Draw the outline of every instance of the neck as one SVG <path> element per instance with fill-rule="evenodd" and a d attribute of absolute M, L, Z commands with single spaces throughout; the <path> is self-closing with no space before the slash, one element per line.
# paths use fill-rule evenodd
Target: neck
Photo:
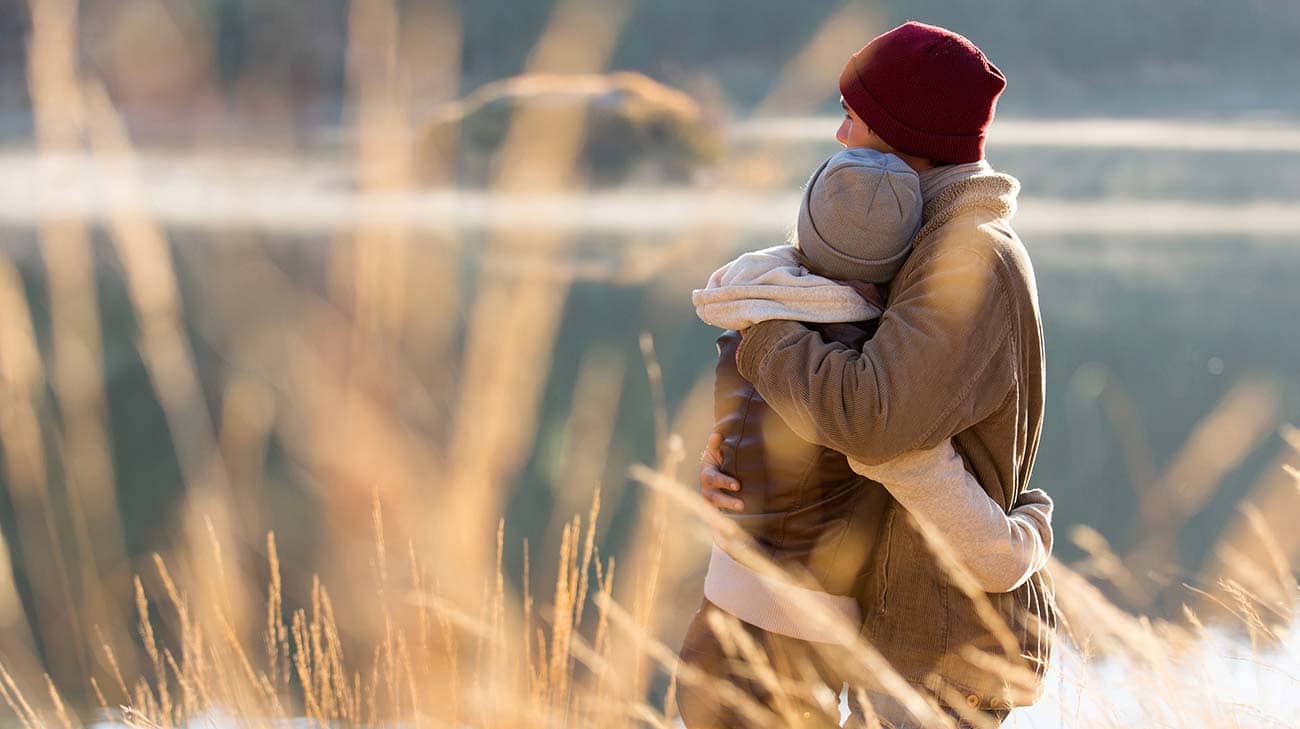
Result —
<path fill-rule="evenodd" d="M 923 170 L 918 170 L 923 200 L 928 200 L 936 194 L 953 183 L 979 175 L 992 173 L 993 169 L 984 159 L 976 162 L 938 166 Z"/>
<path fill-rule="evenodd" d="M 899 152 L 892 149 L 892 153 L 899 157 L 915 171 L 919 174 L 935 168 L 934 162 L 926 158 Z"/>

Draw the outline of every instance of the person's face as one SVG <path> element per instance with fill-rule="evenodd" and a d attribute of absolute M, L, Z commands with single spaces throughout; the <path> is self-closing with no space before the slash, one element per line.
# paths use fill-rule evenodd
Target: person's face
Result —
<path fill-rule="evenodd" d="M 871 148 L 880 151 L 890 151 L 881 146 L 887 147 L 880 138 L 873 134 L 868 127 L 856 113 L 841 98 L 840 101 L 844 117 L 836 133 L 836 140 L 846 148 Z"/>
<path fill-rule="evenodd" d="M 933 162 L 927 159 L 898 151 L 873 132 L 853 110 L 849 108 L 841 96 L 840 102 L 845 116 L 836 133 L 836 140 L 846 148 L 868 148 L 884 153 L 896 155 L 915 170 L 919 172 L 930 169 L 934 166 Z"/>

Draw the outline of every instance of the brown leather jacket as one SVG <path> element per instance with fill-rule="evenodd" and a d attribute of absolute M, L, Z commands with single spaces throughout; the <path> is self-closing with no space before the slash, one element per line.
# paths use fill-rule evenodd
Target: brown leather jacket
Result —
<path fill-rule="evenodd" d="M 715 430 L 723 435 L 721 470 L 737 478 L 743 486 L 744 512 L 723 512 L 749 534 L 765 554 L 775 562 L 807 570 L 827 593 L 850 596 L 863 580 L 892 499 L 886 490 L 852 471 L 844 455 L 800 438 L 767 404 L 752 384 L 738 373 L 735 356 L 741 335 L 729 330 L 717 339 L 719 353 L 715 383 Z M 828 340 L 859 348 L 875 329 L 874 323 L 820 325 L 813 327 Z"/>

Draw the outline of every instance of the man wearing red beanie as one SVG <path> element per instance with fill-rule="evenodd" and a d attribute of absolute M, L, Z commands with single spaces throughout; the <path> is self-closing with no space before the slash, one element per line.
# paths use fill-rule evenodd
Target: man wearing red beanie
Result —
<path fill-rule="evenodd" d="M 993 120 L 997 99 L 1007 84 L 1004 75 L 968 39 L 939 27 L 910 22 L 881 35 L 852 56 L 840 74 L 839 87 L 845 104 L 871 130 L 894 149 L 908 155 L 946 163 L 974 163 L 983 159 L 987 129 Z"/>
<path fill-rule="evenodd" d="M 768 321 L 744 330 L 737 360 L 739 371 L 793 430 L 803 437 L 867 464 L 879 464 L 911 451 L 934 448 L 948 438 L 990 497 L 1009 513 L 1029 483 L 1041 431 L 1045 369 L 1036 283 L 1028 254 L 1011 227 L 1020 183 L 984 162 L 985 138 L 1007 79 L 970 40 L 945 29 L 910 21 L 876 38 L 849 59 L 838 81 L 846 116 L 836 136 L 847 147 L 868 147 L 899 156 L 920 174 L 925 213 L 910 256 L 893 281 L 876 335 L 858 350 L 828 342 L 796 321 Z M 976 727 L 997 724 L 1014 707 L 1032 703 L 1040 696 L 1056 623 L 1050 576 L 1043 570 L 1013 592 L 986 596 L 942 565 L 943 538 L 893 503 L 872 564 L 857 594 L 865 616 L 861 636 L 883 654 L 897 673 L 944 715 Z M 861 687 L 887 727 L 924 727 L 939 720 L 888 694 L 877 676 L 851 676 L 850 697 Z M 744 486 L 706 462 L 701 472 L 702 493 L 719 508 L 735 509 Z M 854 720 L 862 724 L 863 707 L 856 707 Z"/>

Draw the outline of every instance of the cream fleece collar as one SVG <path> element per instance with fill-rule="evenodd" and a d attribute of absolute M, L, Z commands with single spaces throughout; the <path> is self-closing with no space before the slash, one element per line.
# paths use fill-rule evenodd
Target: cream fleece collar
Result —
<path fill-rule="evenodd" d="M 920 173 L 923 197 L 925 201 L 923 226 L 913 241 L 918 242 L 961 212 L 975 208 L 983 208 L 1008 221 L 1015 215 L 1020 184 L 1016 178 L 996 171 L 985 161 L 940 167 Z"/>

